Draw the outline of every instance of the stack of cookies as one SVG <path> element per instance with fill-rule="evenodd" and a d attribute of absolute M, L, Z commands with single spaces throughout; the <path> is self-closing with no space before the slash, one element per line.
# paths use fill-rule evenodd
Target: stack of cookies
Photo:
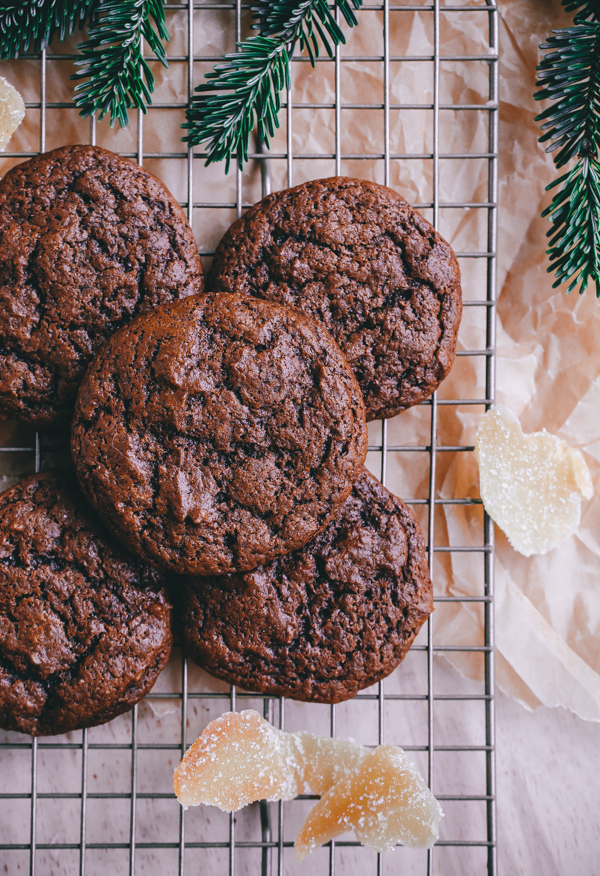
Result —
<path fill-rule="evenodd" d="M 411 510 L 366 471 L 367 420 L 391 416 L 430 396 L 452 366 L 461 311 L 460 279 L 455 255 L 434 229 L 395 192 L 369 182 L 340 178 L 315 181 L 267 197 L 232 225 L 219 245 L 205 291 L 198 253 L 183 213 L 163 185 L 146 171 L 102 149 L 81 146 L 58 149 L 13 169 L 0 184 L 0 410 L 6 418 L 19 418 L 43 430 L 60 432 L 71 422 L 71 448 L 76 477 L 54 472 L 30 478 L 0 495 L 0 726 L 35 734 L 56 733 L 104 722 L 130 707 L 150 689 L 171 651 L 171 602 L 183 649 L 211 674 L 250 690 L 328 704 L 344 700 L 389 674 L 401 660 L 432 608 L 432 591 L 422 534 Z"/>

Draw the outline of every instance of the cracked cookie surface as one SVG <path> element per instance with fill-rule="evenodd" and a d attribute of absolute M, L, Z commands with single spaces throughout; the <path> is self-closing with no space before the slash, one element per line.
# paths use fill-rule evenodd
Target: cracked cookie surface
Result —
<path fill-rule="evenodd" d="M 0 417 L 21 419 L 41 429 L 61 429 L 68 425 L 79 384 L 87 366 L 105 339 L 133 316 L 152 309 L 164 302 L 203 291 L 202 267 L 193 234 L 179 205 L 161 182 L 139 166 L 107 150 L 90 146 L 68 146 L 43 154 L 11 169 L 0 182 Z"/>
<path fill-rule="evenodd" d="M 210 674 L 252 691 L 310 701 L 333 703 L 343 701 L 389 674 L 400 663 L 432 608 L 432 588 L 421 530 L 410 508 L 391 494 L 364 468 L 348 499 L 332 522 L 305 547 L 247 574 L 204 578 L 186 578 L 180 600 L 180 629 L 183 649 Z"/>
<path fill-rule="evenodd" d="M 330 335 L 320 326 L 295 311 L 250 297 L 224 296 L 217 300 L 200 296 L 168 304 L 130 323 L 109 339 L 88 370 L 77 399 L 71 443 L 77 474 L 85 494 L 117 537 L 133 552 L 175 572 L 205 575 L 245 571 L 307 543 L 326 524 L 349 494 L 367 452 L 367 433 L 361 393 L 347 362 Z"/>
<path fill-rule="evenodd" d="M 0 727 L 36 735 L 52 735 L 103 723 L 129 709 L 150 690 L 171 652 L 171 607 L 166 597 L 162 574 L 136 559 L 115 544 L 81 494 L 73 474 L 53 472 L 32 476 L 0 494 Z"/>
<path fill-rule="evenodd" d="M 336 339 L 354 372 L 363 393 L 368 420 L 391 416 L 429 397 L 448 373 L 454 360 L 462 307 L 459 265 L 451 248 L 430 224 L 394 190 L 367 181 L 335 177 L 306 183 L 268 196 L 233 223 L 219 244 L 206 286 L 213 292 L 248 294 L 296 308 L 322 322 Z"/>

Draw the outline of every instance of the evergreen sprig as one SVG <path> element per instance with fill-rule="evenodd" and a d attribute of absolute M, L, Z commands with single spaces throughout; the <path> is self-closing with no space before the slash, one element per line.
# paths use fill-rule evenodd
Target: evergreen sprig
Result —
<path fill-rule="evenodd" d="M 538 67 L 536 100 L 547 99 L 553 102 L 537 117 L 544 132 L 539 141 L 547 144 L 558 169 L 575 160 L 574 166 L 548 186 L 546 190 L 555 190 L 551 204 L 541 215 L 550 218 L 549 243 L 550 270 L 555 272 L 554 288 L 567 283 L 567 294 L 579 285 L 580 294 L 584 292 L 590 280 L 595 281 L 598 298 L 600 295 L 600 0 L 562 0 L 565 10 L 575 12 L 574 26 L 555 31 L 541 47 L 547 54 Z"/>
<path fill-rule="evenodd" d="M 215 66 L 214 71 L 206 75 L 207 82 L 196 87 L 200 97 L 193 97 L 186 113 L 187 123 L 183 125 L 190 131 L 183 139 L 193 145 L 209 140 L 207 164 L 225 159 L 227 173 L 232 157 L 236 155 L 242 167 L 247 162 L 250 136 L 254 126 L 258 124 L 258 135 L 267 145 L 278 124 L 278 113 L 281 107 L 280 92 L 289 82 L 289 63 L 291 52 L 287 44 L 276 39 L 259 35 L 241 43 L 239 53 L 224 55 L 225 63 Z"/>
<path fill-rule="evenodd" d="M 128 125 L 128 108 L 138 108 L 145 112 L 154 88 L 154 76 L 142 53 L 144 39 L 163 66 L 169 66 L 162 41 L 170 40 L 165 21 L 164 0 L 100 0 L 95 19 L 88 29 L 88 40 L 79 46 L 82 57 L 74 62 L 79 69 L 71 78 L 81 80 L 75 88 L 75 103 L 80 109 L 80 114 L 85 117 L 97 112 L 100 120 L 109 113 L 111 126 L 117 119 L 122 127 Z"/>
<path fill-rule="evenodd" d="M 600 162 L 594 156 L 586 156 L 577 162 L 571 170 L 554 182 L 550 188 L 561 187 L 542 216 L 551 218 L 552 225 L 548 235 L 550 239 L 549 255 L 552 269 L 557 274 L 553 288 L 568 282 L 567 292 L 571 292 L 578 284 L 580 293 L 584 292 L 590 279 L 596 283 L 596 294 L 600 298 Z"/>
<path fill-rule="evenodd" d="M 314 67 L 314 59 L 319 56 L 319 37 L 329 56 L 333 58 L 335 45 L 345 44 L 345 37 L 329 7 L 327 0 L 305 0 L 292 4 L 283 0 L 258 0 L 252 8 L 255 21 L 254 26 L 267 36 L 277 37 L 281 41 L 296 39 L 296 30 L 299 26 L 298 40 L 301 51 L 307 50 Z M 356 26 L 358 22 L 351 4 L 346 0 L 338 0 L 336 7 L 350 28 Z M 354 7 L 359 9 L 359 3 Z"/>
<path fill-rule="evenodd" d="M 587 20 L 591 18 L 600 18 L 600 0 L 563 0 L 563 5 L 566 12 L 576 12 L 575 21 L 582 20 Z"/>
<path fill-rule="evenodd" d="M 33 0 L 33 2 L 3 2 L 0 6 L 0 59 L 15 58 L 29 50 L 40 51 L 46 48 L 56 33 L 62 41 L 66 36 L 72 34 L 76 27 L 82 28 L 93 15 L 99 0 Z"/>
<path fill-rule="evenodd" d="M 193 145 L 207 143 L 207 165 L 225 159 L 227 173 L 233 156 L 237 158 L 241 168 L 248 159 L 250 135 L 256 124 L 259 138 L 268 146 L 278 124 L 278 114 L 281 107 L 281 90 L 290 83 L 290 63 L 296 43 L 308 53 L 313 67 L 321 44 L 332 57 L 336 46 L 345 43 L 344 35 L 325 0 L 261 0 L 253 8 L 257 26 L 262 32 L 238 44 L 238 52 L 225 55 L 223 61 L 205 76 L 206 81 L 198 86 L 186 113 L 187 122 L 182 126 L 189 131 L 183 139 Z M 360 8 L 363 0 L 339 0 L 334 4 L 350 27 L 357 23 L 353 10 Z"/>

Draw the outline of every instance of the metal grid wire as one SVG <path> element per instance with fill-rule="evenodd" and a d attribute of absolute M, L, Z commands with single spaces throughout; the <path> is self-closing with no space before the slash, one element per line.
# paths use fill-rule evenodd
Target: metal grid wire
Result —
<path fill-rule="evenodd" d="M 393 856 L 378 856 L 345 837 L 313 856 L 306 866 L 314 873 L 359 873 L 496 873 L 495 787 L 494 782 L 493 529 L 487 516 L 480 514 L 481 544 L 436 544 L 439 507 L 479 505 L 479 499 L 440 497 L 436 477 L 440 454 L 471 453 L 474 447 L 439 443 L 439 422 L 449 408 L 482 411 L 493 404 L 497 186 L 498 58 L 497 6 L 493 0 L 472 0 L 459 5 L 438 0 L 403 4 L 367 2 L 358 17 L 374 15 L 383 31 L 377 54 L 352 54 L 352 46 L 337 48 L 334 59 L 320 58 L 318 74 L 332 69 L 333 98 L 311 102 L 294 98 L 294 81 L 306 58 L 294 58 L 291 89 L 282 112 L 282 131 L 267 158 L 259 144 L 244 175 L 238 170 L 221 191 L 235 193 L 228 198 L 199 198 L 195 178 L 204 172 L 202 150 L 162 152 L 145 149 L 144 130 L 155 113 L 173 110 L 180 114 L 186 102 L 156 99 L 148 117 L 132 118 L 132 147 L 112 147 L 146 165 L 154 159 L 184 162 L 186 192 L 181 200 L 191 223 L 220 209 L 224 227 L 262 192 L 298 182 L 297 167 L 303 178 L 322 175 L 323 162 L 330 161 L 328 173 L 361 175 L 357 162 L 371 162 L 384 184 L 393 184 L 394 165 L 409 170 L 414 161 L 430 162 L 432 199 L 418 205 L 439 229 L 444 210 L 484 211 L 484 243 L 478 250 L 457 253 L 463 268 L 470 259 L 482 262 L 485 297 L 465 300 L 466 310 L 482 314 L 485 348 L 459 351 L 459 356 L 485 363 L 485 398 L 439 398 L 437 393 L 420 408 L 428 416 L 428 443 L 392 442 L 387 421 L 371 432 L 370 460 L 385 485 L 391 456 L 410 466 L 416 453 L 428 459 L 427 495 L 406 500 L 422 515 L 434 588 L 437 566 L 444 554 L 477 554 L 481 559 L 481 596 L 436 596 L 436 602 L 476 603 L 483 612 L 483 644 L 438 644 L 433 615 L 408 657 L 421 665 L 424 683 L 419 690 L 406 690 L 387 679 L 350 701 L 363 713 L 374 709 L 371 743 L 398 742 L 414 755 L 447 812 L 457 803 L 467 821 L 466 834 L 446 831 L 432 852 L 398 849 Z M 0 806 L 5 815 L 21 816 L 23 830 L 0 836 L 0 860 L 8 873 L 53 874 L 138 873 L 169 874 L 259 874 L 270 876 L 306 871 L 294 863 L 293 838 L 310 799 L 252 807 L 235 817 L 180 810 L 168 788 L 172 769 L 206 721 L 229 708 L 255 706 L 279 727 L 289 727 L 293 703 L 225 688 L 201 676 L 185 659 L 171 664 L 170 685 L 159 685 L 147 699 L 154 708 L 149 720 L 140 706 L 106 727 L 43 740 L 7 733 L 0 736 L 0 777 L 20 775 L 21 786 L 0 786 Z M 220 15 L 239 40 L 248 8 L 239 1 L 218 3 L 190 1 L 168 4 L 169 15 L 184 23 L 186 51 L 169 53 L 172 66 L 181 65 L 188 94 L 219 55 L 203 54 L 197 30 L 205 15 Z M 49 144 L 49 112 L 73 107 L 68 101 L 48 99 L 48 64 L 73 60 L 74 55 L 52 48 L 38 56 L 30 56 L 17 63 L 38 64 L 40 99 L 26 103 L 30 112 L 39 112 L 39 152 L 64 142 L 56 130 Z M 450 704 L 463 711 L 474 705 L 483 709 L 484 739 L 442 745 L 436 738 L 435 712 Z M 484 683 L 439 693 L 433 681 L 441 669 L 433 655 L 455 651 L 482 658 Z M 443 114 L 450 114 L 454 126 L 474 112 L 486 118 L 487 144 L 481 151 L 443 152 L 439 141 Z M 441 175 L 470 160 L 485 161 L 486 193 L 483 199 L 443 202 Z M 444 78 L 453 62 L 484 66 L 487 88 L 484 100 L 454 104 L 443 101 Z M 377 112 L 383 126 L 383 147 L 355 155 L 344 151 L 344 114 L 347 110 Z M 0 448 L 17 476 L 55 464 L 60 449 L 33 435 Z M 432 100 L 396 103 L 391 100 L 391 67 L 409 61 L 432 73 Z M 333 112 L 334 149 L 329 153 L 298 149 L 293 140 L 300 112 Z M 391 114 L 426 111 L 431 148 L 421 152 L 393 152 Z M 390 40 L 391 23 L 417 12 L 432 35 L 433 52 L 397 55 Z M 443 28 L 458 13 L 471 15 L 487 44 L 486 51 L 455 55 L 444 53 Z M 344 99 L 345 65 L 356 62 L 376 65 L 383 81 L 371 104 Z M 476 772 L 477 793 L 438 789 L 450 761 L 472 754 L 477 759 L 465 769 Z M 310 707 L 321 731 L 351 735 L 353 717 L 343 706 Z M 394 732 L 397 720 L 390 709 L 398 704 L 405 711 L 420 706 L 420 736 L 408 744 Z M 485 815 L 469 824 L 468 805 L 481 804 Z M 261 172 L 254 190 L 245 182 L 259 163 Z M 88 141 L 96 144 L 100 125 L 91 120 Z M 32 151 L 5 153 L 14 163 L 32 155 Z M 45 778 L 48 763 L 64 781 Z M 61 825 L 53 835 L 51 810 Z"/>

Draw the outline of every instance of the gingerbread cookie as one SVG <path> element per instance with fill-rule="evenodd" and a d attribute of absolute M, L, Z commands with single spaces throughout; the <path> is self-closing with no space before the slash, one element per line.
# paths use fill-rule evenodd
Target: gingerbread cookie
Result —
<path fill-rule="evenodd" d="M 432 588 L 421 530 L 410 508 L 391 494 L 364 469 L 343 507 L 327 528 L 305 547 L 246 574 L 204 578 L 186 578 L 179 606 L 181 638 L 184 650 L 209 673 L 248 690 L 316 702 L 333 703 L 343 701 L 388 675 L 400 662 L 432 609 Z"/>
<path fill-rule="evenodd" d="M 247 297 L 225 296 L 215 300 L 200 296 L 164 306 L 131 322 L 110 338 L 88 369 L 78 396 L 73 424 L 72 450 L 77 473 L 84 492 L 116 536 L 133 552 L 172 571 L 204 575 L 246 571 L 303 545 L 325 526 L 347 497 L 368 451 L 365 415 L 359 387 L 335 341 L 320 325 L 282 306 Z"/>
<path fill-rule="evenodd" d="M 0 727 L 36 735 L 52 735 L 103 723 L 129 709 L 150 690 L 171 652 L 171 608 L 165 593 L 162 575 L 116 546 L 81 495 L 73 475 L 56 472 L 31 476 L 0 495 Z"/>
<path fill-rule="evenodd" d="M 363 180 L 335 177 L 306 183 L 266 197 L 232 225 L 218 245 L 207 286 L 216 293 L 248 294 L 296 308 L 322 322 L 335 338 L 347 358 L 363 392 L 368 420 L 390 417 L 429 397 L 448 373 L 453 363 L 462 308 L 459 264 L 451 248 L 419 213 L 392 189 Z"/>
<path fill-rule="evenodd" d="M 0 417 L 21 419 L 40 429 L 59 429 L 69 423 L 79 383 L 89 363 L 106 338 L 134 316 L 168 301 L 203 291 L 202 269 L 193 234 L 178 203 L 158 179 L 132 162 L 104 149 L 90 146 L 67 146 L 41 155 L 11 169 L 0 182 Z"/>

